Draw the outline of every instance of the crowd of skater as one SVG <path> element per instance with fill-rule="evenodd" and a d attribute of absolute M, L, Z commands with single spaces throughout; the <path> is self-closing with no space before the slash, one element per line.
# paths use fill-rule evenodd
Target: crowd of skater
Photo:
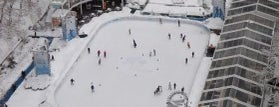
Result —
<path fill-rule="evenodd" d="M 179 90 L 177 90 L 177 84 L 175 83 L 172 84 L 170 81 L 168 85 L 168 90 L 171 91 L 171 90 L 184 92 L 184 87 L 180 87 L 182 88 Z M 160 95 L 163 91 L 163 86 L 160 85 L 159 84 L 153 93 L 155 95 Z"/>
<path fill-rule="evenodd" d="M 98 65 L 101 65 L 102 61 L 102 58 L 106 58 L 107 57 L 107 53 L 106 50 L 97 50 L 96 55 L 98 58 L 97 63 L 98 61 Z M 179 89 L 177 89 L 177 85 L 178 84 L 169 82 L 168 85 L 165 86 L 168 87 L 167 90 L 171 91 L 171 90 L 184 92 L 184 87 L 182 87 Z M 187 49 L 191 49 L 191 45 L 189 41 L 187 43 L 186 40 L 187 36 L 185 34 L 181 33 L 179 33 L 181 34 L 176 36 L 179 37 L 180 37 L 182 43 L 185 43 L 185 45 Z M 163 91 L 163 86 L 159 85 L 158 85 L 153 93 L 155 95 L 160 95 Z M 152 49 L 149 53 L 149 55 L 150 57 L 158 55 L 156 49 Z M 135 39 L 132 39 L 132 47 L 137 49 L 138 45 Z M 92 82 L 89 86 L 91 90 L 91 92 L 95 92 L 95 86 Z M 172 36 L 174 36 L 170 33 L 167 34 L 169 40 L 172 40 Z M 72 77 L 70 80 L 70 84 L 73 85 L 74 85 L 75 81 Z M 130 27 L 128 30 L 128 34 L 131 35 L 132 35 L 132 31 Z M 187 56 L 185 59 L 185 64 L 188 64 L 189 60 Z M 193 50 L 191 53 L 192 58 L 194 58 L 195 54 Z M 87 48 L 88 54 L 91 54 L 91 49 L 89 48 Z M 181 23 L 179 19 L 177 22 L 178 27 L 182 26 L 179 24 Z M 161 17 L 159 20 L 161 25 L 163 23 Z"/>

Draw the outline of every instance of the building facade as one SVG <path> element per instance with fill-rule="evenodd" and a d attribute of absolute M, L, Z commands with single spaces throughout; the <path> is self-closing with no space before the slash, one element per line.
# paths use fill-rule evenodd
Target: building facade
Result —
<path fill-rule="evenodd" d="M 270 50 L 273 40 L 274 33 L 274 29 L 279 29 L 274 27 L 276 27 L 276 23 L 279 17 L 279 0 L 232 0 L 231 6 L 227 14 L 222 31 L 220 39 L 213 57 L 212 63 L 207 78 L 199 103 L 199 107 L 261 107 L 263 98 L 263 93 L 262 89 L 263 85 L 259 77 L 259 73 L 264 72 L 261 70 L 268 65 L 268 56 L 262 50 Z"/>

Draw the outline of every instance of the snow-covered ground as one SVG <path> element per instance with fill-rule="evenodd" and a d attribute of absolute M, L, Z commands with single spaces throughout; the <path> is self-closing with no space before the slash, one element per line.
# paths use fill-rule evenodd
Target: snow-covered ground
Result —
<path fill-rule="evenodd" d="M 50 53 L 55 56 L 55 61 L 51 62 L 52 74 L 50 85 L 46 90 L 36 91 L 25 89 L 22 85 L 16 91 L 7 104 L 11 107 L 17 107 L 21 105 L 25 105 L 29 107 L 37 107 L 42 102 L 56 107 L 55 101 L 61 107 L 70 104 L 80 106 L 84 104 L 91 105 L 109 106 L 111 104 L 127 106 L 131 106 L 139 104 L 138 106 L 165 106 L 168 95 L 172 92 L 167 90 L 168 82 L 176 82 L 178 90 L 185 86 L 185 92 L 191 97 L 193 103 L 199 100 L 199 94 L 201 87 L 197 88 L 195 92 L 191 92 L 196 86 L 194 82 L 196 78 L 202 81 L 199 77 L 205 77 L 206 73 L 201 74 L 196 72 L 207 72 L 206 67 L 201 67 L 206 70 L 199 71 L 202 62 L 206 65 L 210 65 L 210 60 L 204 60 L 204 53 L 209 41 L 209 32 L 201 23 L 188 20 L 181 20 L 181 27 L 177 27 L 177 19 L 166 18 L 162 17 L 144 17 L 135 15 L 131 16 L 123 12 L 112 12 L 93 19 L 90 23 L 85 25 L 80 30 L 90 35 L 86 38 L 76 38 L 66 44 L 57 39 L 52 42 L 53 48 L 60 48 L 60 50 Z M 107 58 L 102 58 L 102 64 L 98 66 L 97 61 L 96 50 L 107 50 Z M 158 85 L 163 86 L 163 93 L 158 96 L 153 96 L 153 92 Z M 182 33 L 186 35 L 186 40 L 183 44 L 179 34 Z M 95 93 L 90 93 L 90 86 L 92 82 L 95 86 Z M 74 86 L 70 86 L 69 78 L 74 78 L 76 82 Z M 137 49 L 132 47 L 132 41 L 134 38 L 138 45 Z M 156 48 L 156 56 L 149 57 L 149 53 Z M 88 54 L 86 48 L 91 47 L 91 54 Z M 191 49 L 187 49 L 187 42 L 191 43 Z M 191 58 L 191 51 L 195 51 L 195 57 Z M 131 28 L 132 34 L 128 35 L 128 28 Z M 167 34 L 171 33 L 172 37 L 169 41 Z M 188 64 L 184 64 L 187 56 L 189 60 Z M 163 24 L 159 24 L 159 18 L 162 18 Z M 26 99 L 26 96 L 32 97 L 32 99 Z M 85 101 L 79 104 L 79 101 Z M 75 58 L 78 58 L 77 63 Z M 86 44 L 90 41 L 89 45 Z"/>
<path fill-rule="evenodd" d="M 0 24 L 0 63 L 4 62 L 3 63 L 1 67 L 0 65 L 0 68 L 5 68 L 4 70 L 0 70 L 0 98 L 2 98 L 6 92 L 11 86 L 18 78 L 21 74 L 21 71 L 27 68 L 28 65 L 30 64 L 32 55 L 30 51 L 32 47 L 36 45 L 37 41 L 33 40 L 28 40 L 30 39 L 26 37 L 30 34 L 27 31 L 28 27 L 33 25 L 34 24 L 42 17 L 44 12 L 47 10 L 48 6 L 49 0 L 27 0 L 29 1 L 23 0 L 1 0 L 0 3 L 1 7 L 3 7 L 3 13 L 0 13 L 3 17 L 2 21 Z M 16 64 L 15 68 L 11 69 L 12 68 L 7 68 L 9 61 L 4 61 L 4 60 L 8 55 L 13 56 L 14 60 L 17 64 Z M 8 23 L 10 19 L 12 21 L 9 25 Z M 11 16 L 8 15 L 11 14 Z"/>
<path fill-rule="evenodd" d="M 118 107 L 161 107 L 166 105 L 167 98 L 172 91 L 168 91 L 168 82 L 177 83 L 177 91 L 184 87 L 187 94 L 189 95 L 204 54 L 209 41 L 209 32 L 202 27 L 189 23 L 183 21 L 181 27 L 178 27 L 176 21 L 163 21 L 163 25 L 159 23 L 159 20 L 150 21 L 146 20 L 129 20 L 117 21 L 107 25 L 102 28 L 88 46 L 91 50 L 90 54 L 85 50 L 68 74 L 61 85 L 57 90 L 56 95 L 57 103 L 59 107 L 80 106 L 86 106 L 109 107 L 113 106 Z M 105 58 L 101 55 L 102 64 L 98 66 L 97 50 L 106 51 L 108 56 Z M 163 86 L 163 94 L 156 96 L 152 94 L 158 85 Z M 186 34 L 186 40 L 184 43 L 180 37 L 180 33 Z M 92 83 L 95 87 L 95 92 L 91 93 L 90 87 Z M 132 42 L 133 38 L 137 44 L 137 48 L 133 48 Z M 75 79 L 75 85 L 71 86 L 70 81 L 71 78 Z M 195 58 L 191 57 L 191 52 L 195 52 Z M 170 41 L 168 38 L 168 32 L 172 35 Z M 187 48 L 187 42 L 190 42 L 191 48 Z M 185 64 L 185 57 L 189 60 L 188 64 Z M 156 51 L 156 56 L 153 55 L 153 50 L 154 48 Z M 127 29 L 131 29 L 131 34 L 130 36 Z M 150 56 L 150 51 L 152 55 Z"/>

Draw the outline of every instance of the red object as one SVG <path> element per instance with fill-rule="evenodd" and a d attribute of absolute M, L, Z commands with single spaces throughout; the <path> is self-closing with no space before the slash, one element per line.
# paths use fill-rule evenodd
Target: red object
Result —
<path fill-rule="evenodd" d="M 191 48 L 189 41 L 188 43 L 187 41 L 187 44 L 188 48 Z"/>

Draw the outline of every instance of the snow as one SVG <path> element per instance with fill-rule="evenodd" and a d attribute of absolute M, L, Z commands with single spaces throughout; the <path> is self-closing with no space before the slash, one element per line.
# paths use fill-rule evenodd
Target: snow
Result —
<path fill-rule="evenodd" d="M 221 18 L 208 18 L 208 19 L 204 21 L 204 23 L 208 28 L 213 29 L 220 29 L 221 31 L 224 22 L 223 21 Z"/>
<path fill-rule="evenodd" d="M 207 78 L 208 73 L 211 63 L 211 59 L 210 57 L 206 57 L 202 59 L 201 64 L 198 70 L 195 78 L 196 78 L 194 82 L 193 83 L 193 84 L 190 95 L 189 96 L 189 100 L 190 98 L 191 102 L 189 106 L 192 107 L 198 107 L 198 103 L 200 99 L 201 94 L 202 96 L 202 91 L 204 87 L 206 78 Z"/>
<path fill-rule="evenodd" d="M 94 17 L 89 23 L 84 25 L 80 31 L 89 35 L 87 38 L 76 38 L 67 43 L 59 38 L 55 38 L 50 48 L 55 51 L 50 54 L 55 56 L 55 60 L 51 62 L 51 80 L 48 81 L 50 85 L 47 89 L 35 91 L 29 89 L 25 89 L 23 85 L 19 87 L 11 98 L 7 103 L 11 107 L 18 107 L 24 105 L 30 107 L 36 107 L 40 106 L 51 107 L 86 106 L 107 107 L 114 106 L 151 107 L 157 107 L 166 106 L 167 97 L 175 90 L 167 90 L 168 82 L 175 82 L 178 86 L 177 90 L 185 86 L 185 91 L 193 105 L 197 104 L 202 91 L 197 92 L 204 87 L 200 83 L 204 83 L 208 71 L 209 59 L 204 57 L 205 49 L 211 41 L 214 41 L 208 29 L 199 22 L 181 19 L 181 27 L 177 27 L 177 19 L 173 19 L 164 17 L 157 17 L 134 15 L 126 14 L 130 11 L 125 8 L 120 12 L 105 13 L 99 17 Z M 107 58 L 102 58 L 102 64 L 98 66 L 96 52 L 99 48 L 102 51 L 107 50 Z M 158 85 L 163 86 L 163 91 L 159 96 L 154 96 L 153 92 Z M 186 35 L 186 42 L 183 44 L 179 36 L 180 32 Z M 134 38 L 139 46 L 133 49 L 132 43 Z M 157 55 L 150 57 L 149 54 L 155 48 Z M 71 78 L 75 78 L 75 85 L 71 86 L 69 82 Z M 95 85 L 95 92 L 91 94 L 90 85 Z M 167 33 L 172 33 L 172 39 L 168 40 Z M 191 44 L 191 50 L 186 47 L 188 40 Z M 91 47 L 91 54 L 87 54 L 87 47 Z M 25 84 L 33 84 L 34 81 L 24 81 Z M 191 58 L 191 51 L 195 51 L 195 57 Z M 159 18 L 163 19 L 163 24 L 159 24 Z M 184 64 L 187 56 L 189 60 L 188 64 Z M 127 34 L 130 27 L 132 35 Z"/>
<path fill-rule="evenodd" d="M 57 9 L 57 11 L 56 9 L 52 15 L 52 17 L 57 18 L 64 18 L 67 14 L 68 12 L 69 14 L 69 10 L 63 9 Z"/>
<path fill-rule="evenodd" d="M 211 46 L 216 47 L 220 38 L 220 35 L 214 34 L 216 33 L 211 33 L 210 36 L 209 45 L 213 45 Z"/>
<path fill-rule="evenodd" d="M 24 88 L 28 89 L 37 90 L 43 90 L 47 88 L 50 84 L 51 78 L 49 75 L 37 75 L 33 72 L 35 71 L 30 71 L 34 74 L 32 74 L 28 76 L 24 85 Z"/>
<path fill-rule="evenodd" d="M 165 106 L 168 95 L 174 91 L 167 91 L 168 82 L 174 82 L 178 85 L 178 89 L 185 86 L 186 93 L 189 94 L 191 90 L 196 74 L 205 52 L 205 48 L 208 44 L 209 36 L 209 32 L 203 28 L 194 24 L 190 24 L 183 20 L 183 24 L 181 27 L 177 27 L 176 21 L 167 21 L 160 25 L 157 19 L 153 21 L 131 20 L 121 21 L 121 20 L 105 25 L 98 33 L 88 46 L 91 50 L 91 54 L 88 54 L 85 49 L 78 60 L 67 75 L 62 83 L 57 90 L 55 94 L 59 107 L 78 106 L 89 106 L 108 107 L 112 106 L 121 107 L 145 107 L 149 106 L 154 107 L 158 107 Z M 107 58 L 102 58 L 102 65 L 97 65 L 98 58 L 96 55 L 96 51 L 100 49 L 102 52 L 106 50 L 108 54 Z M 190 50 L 186 46 L 186 42 L 183 44 L 179 35 L 181 33 L 186 34 L 186 41 L 191 43 L 192 46 Z M 163 94 L 154 97 L 153 92 L 158 85 L 163 86 Z M 149 56 L 149 52 L 154 49 L 156 49 L 157 56 Z M 139 46 L 133 49 L 132 42 L 134 38 Z M 90 85 L 95 84 L 95 92 L 91 94 Z M 71 86 L 69 82 L 71 78 L 75 78 L 75 85 Z M 167 34 L 172 33 L 172 39 L 168 40 Z M 186 65 L 184 61 L 187 56 L 190 62 Z M 192 50 L 196 53 L 194 58 L 191 58 L 191 54 Z M 127 34 L 130 27 L 132 35 Z M 83 100 L 78 100 L 83 97 Z M 168 29 L 176 28 L 172 30 Z"/>

